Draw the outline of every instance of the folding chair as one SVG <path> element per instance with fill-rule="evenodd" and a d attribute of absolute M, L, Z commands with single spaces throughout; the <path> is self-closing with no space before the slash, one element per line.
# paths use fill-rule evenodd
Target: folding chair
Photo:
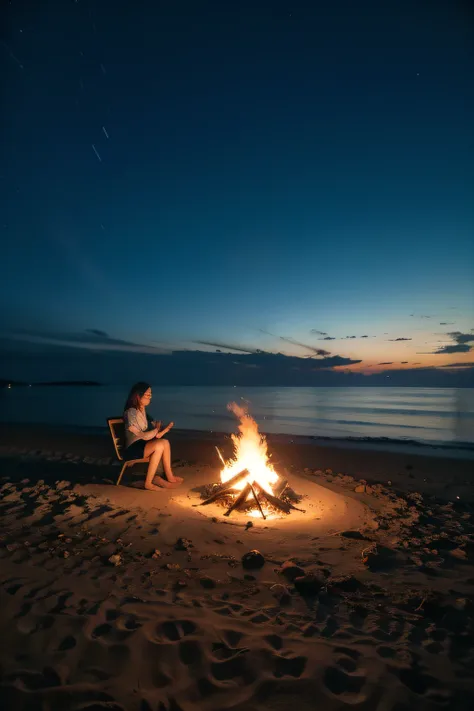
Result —
<path fill-rule="evenodd" d="M 125 447 L 125 429 L 124 422 L 122 417 L 118 417 L 114 418 L 108 418 L 107 421 L 112 438 L 116 455 L 119 461 L 123 463 L 116 485 L 120 484 L 123 474 L 127 469 L 139 463 L 147 463 L 149 460 L 145 458 L 126 461 L 123 460 L 122 453 Z"/>

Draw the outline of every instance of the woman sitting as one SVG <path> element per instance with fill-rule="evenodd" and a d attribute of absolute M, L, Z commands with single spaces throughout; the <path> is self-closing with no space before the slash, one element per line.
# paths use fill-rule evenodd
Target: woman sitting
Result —
<path fill-rule="evenodd" d="M 174 423 L 170 422 L 166 428 L 160 430 L 161 423 L 153 420 L 146 412 L 146 408 L 150 403 L 152 396 L 151 386 L 147 383 L 139 382 L 132 387 L 127 399 L 123 416 L 125 427 L 125 442 L 126 448 L 124 454 L 124 460 L 141 459 L 149 459 L 149 463 L 145 483 L 145 490 L 158 490 L 162 488 L 173 488 L 177 486 L 184 480 L 180 477 L 174 476 L 171 465 L 171 454 L 169 441 L 162 438 L 173 427 Z M 162 456 L 165 479 L 158 477 L 154 484 L 154 478 Z"/>

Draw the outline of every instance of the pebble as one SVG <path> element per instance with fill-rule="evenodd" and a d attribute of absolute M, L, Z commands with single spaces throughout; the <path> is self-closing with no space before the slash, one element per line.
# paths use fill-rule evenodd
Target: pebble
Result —
<path fill-rule="evenodd" d="M 258 569 L 262 567 L 265 563 L 265 559 L 263 555 L 257 550 L 252 550 L 242 555 L 242 566 L 246 569 Z"/>
<path fill-rule="evenodd" d="M 171 570 L 180 570 L 181 566 L 177 563 L 167 563 L 165 566 L 166 569 Z"/>
<path fill-rule="evenodd" d="M 108 562 L 117 567 L 121 565 L 123 561 L 122 562 L 122 558 L 120 554 L 114 554 L 109 557 Z"/>
<path fill-rule="evenodd" d="M 188 549 L 193 547 L 193 545 L 191 541 L 185 538 L 183 538 L 179 537 L 175 545 L 175 550 L 182 551 L 187 551 Z"/>

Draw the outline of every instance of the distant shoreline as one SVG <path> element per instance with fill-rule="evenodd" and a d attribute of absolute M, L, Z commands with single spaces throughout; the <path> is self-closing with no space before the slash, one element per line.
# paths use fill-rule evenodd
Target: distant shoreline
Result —
<path fill-rule="evenodd" d="M 29 382 L 9 380 L 0 379 L 0 387 L 9 389 L 13 387 L 54 387 L 58 386 L 77 387 L 100 387 L 104 384 L 94 381 L 56 381 L 34 382 L 29 383 Z"/>
<path fill-rule="evenodd" d="M 330 385 L 314 384 L 282 384 L 274 383 L 260 384 L 241 382 L 237 384 L 233 382 L 223 383 L 210 383 L 206 382 L 196 383 L 191 383 L 183 381 L 161 383 L 150 380 L 152 387 L 159 388 L 169 387 L 174 388 L 178 387 L 195 388 L 230 388 L 234 387 L 252 389 L 276 388 L 281 389 L 333 389 L 338 390 L 381 389 L 448 390 L 474 390 L 474 385 L 470 383 L 466 384 L 440 384 L 423 386 L 410 384 L 401 385 L 394 383 L 334 383 Z M 34 382 L 0 379 L 0 388 L 17 387 L 68 387 L 72 386 L 119 387 L 128 392 L 131 383 L 106 383 L 95 381 L 54 381 Z"/>

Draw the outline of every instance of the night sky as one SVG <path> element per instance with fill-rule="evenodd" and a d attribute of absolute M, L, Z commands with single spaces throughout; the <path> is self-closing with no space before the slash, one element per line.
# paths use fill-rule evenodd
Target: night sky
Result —
<path fill-rule="evenodd" d="M 371 0 L 295 1 L 103 0 L 13 0 L 2 4 L 0 58 L 2 118 L 1 301 L 7 305 L 0 322 L 0 378 L 102 378 L 109 368 L 115 378 L 163 380 L 160 363 L 166 362 L 169 381 L 215 382 L 249 379 L 252 384 L 334 382 L 348 371 L 394 373 L 440 366 L 439 378 L 474 380 L 474 29 L 473 4 L 459 0 Z M 423 383 L 414 372 L 404 372 L 407 384 Z"/>

